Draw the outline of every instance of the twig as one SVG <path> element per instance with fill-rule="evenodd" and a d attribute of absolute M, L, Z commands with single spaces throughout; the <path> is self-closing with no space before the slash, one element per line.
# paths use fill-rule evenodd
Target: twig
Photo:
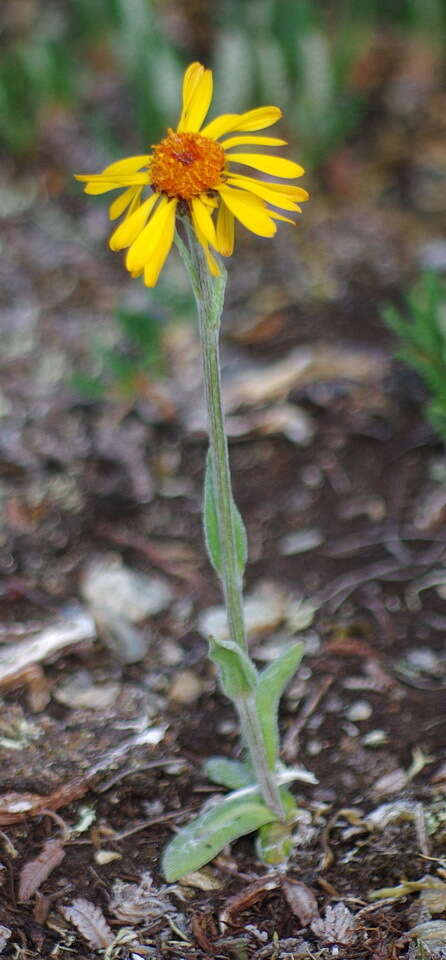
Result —
<path fill-rule="evenodd" d="M 289 728 L 284 739 L 282 752 L 284 757 L 287 762 L 291 762 L 297 756 L 298 738 L 307 721 L 319 704 L 334 681 L 334 676 L 326 676 L 322 681 L 318 689 L 308 698 L 301 711 L 299 716 L 293 725 Z"/>

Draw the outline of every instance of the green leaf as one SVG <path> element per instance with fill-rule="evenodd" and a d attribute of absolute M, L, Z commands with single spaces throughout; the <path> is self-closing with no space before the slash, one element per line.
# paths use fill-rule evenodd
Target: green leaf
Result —
<path fill-rule="evenodd" d="M 258 678 L 257 670 L 247 654 L 234 642 L 230 640 L 219 640 L 209 637 L 209 656 L 219 669 L 221 683 L 224 693 L 231 699 L 235 700 L 256 689 Z"/>
<path fill-rule="evenodd" d="M 207 458 L 204 489 L 203 518 L 206 547 L 209 557 L 214 568 L 218 574 L 222 576 L 222 561 L 217 508 L 216 503 L 214 478 L 211 452 L 209 449 Z M 247 540 L 245 528 L 240 513 L 232 499 L 232 519 L 235 535 L 237 559 L 240 576 L 242 576 L 246 565 L 247 557 Z"/>
<path fill-rule="evenodd" d="M 274 815 L 261 800 L 259 792 L 253 792 L 248 796 L 230 796 L 222 800 L 213 808 L 200 816 L 181 830 L 165 849 L 162 860 L 162 869 L 167 882 L 174 882 L 190 871 L 196 870 L 209 862 L 228 844 L 240 837 L 250 833 L 267 823 L 275 819 Z"/>
<path fill-rule="evenodd" d="M 204 769 L 208 777 L 212 782 L 230 789 L 240 789 L 252 785 L 255 780 L 254 775 L 246 763 L 229 759 L 225 757 L 213 757 L 206 761 L 204 765 Z"/>
<path fill-rule="evenodd" d="M 302 658 L 304 651 L 304 645 L 301 641 L 289 647 L 278 659 L 262 671 L 258 680 L 256 692 L 256 705 L 263 733 L 268 762 L 271 769 L 275 767 L 279 754 L 278 709 L 281 696 L 287 684 L 295 672 Z"/>

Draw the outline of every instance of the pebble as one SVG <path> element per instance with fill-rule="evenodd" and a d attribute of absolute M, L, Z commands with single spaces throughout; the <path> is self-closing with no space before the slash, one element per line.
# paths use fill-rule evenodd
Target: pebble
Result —
<path fill-rule="evenodd" d="M 172 597 L 172 590 L 165 581 L 157 577 L 150 577 L 124 566 L 118 555 L 106 555 L 93 560 L 85 572 L 81 587 L 83 597 L 94 610 L 107 611 L 124 618 L 132 623 L 136 623 L 147 618 L 158 614 L 169 607 Z"/>
<path fill-rule="evenodd" d="M 318 528 L 309 528 L 285 535 L 280 541 L 279 545 L 280 553 L 285 556 L 291 556 L 313 550 L 323 542 L 323 534 Z"/>
<path fill-rule="evenodd" d="M 373 792 L 379 796 L 384 796 L 393 794 L 399 792 L 405 788 L 407 784 L 407 775 L 402 768 L 395 768 L 393 771 L 380 777 L 373 785 Z"/>
<path fill-rule="evenodd" d="M 121 690 L 120 684 L 113 682 L 101 684 L 95 684 L 87 670 L 79 670 L 54 690 L 53 696 L 56 701 L 66 706 L 76 709 L 105 710 L 116 702 Z"/>
<path fill-rule="evenodd" d="M 248 636 L 271 633 L 284 619 L 287 603 L 286 594 L 275 584 L 265 581 L 259 585 L 255 591 L 246 597 L 244 604 L 245 622 Z M 206 638 L 211 635 L 217 640 L 224 640 L 229 638 L 229 633 L 225 609 L 221 606 L 209 608 L 202 612 L 198 620 L 198 628 L 201 634 Z"/>
<path fill-rule="evenodd" d="M 362 701 L 358 700 L 350 706 L 346 712 L 346 715 L 349 720 L 353 722 L 359 722 L 369 719 L 373 711 L 371 705 L 366 701 Z"/>
<path fill-rule="evenodd" d="M 114 860 L 121 859 L 122 855 L 116 851 L 106 850 L 98 850 L 94 855 L 94 859 L 98 865 L 106 865 Z"/>
<path fill-rule="evenodd" d="M 378 747 L 385 744 L 388 740 L 388 737 L 385 731 L 378 729 L 371 731 L 364 735 L 361 740 L 361 745 L 372 748 Z"/>
<path fill-rule="evenodd" d="M 186 669 L 179 672 L 176 676 L 170 691 L 170 699 L 180 704 L 189 705 L 195 702 L 203 692 L 203 684 L 201 680 L 195 673 Z"/>

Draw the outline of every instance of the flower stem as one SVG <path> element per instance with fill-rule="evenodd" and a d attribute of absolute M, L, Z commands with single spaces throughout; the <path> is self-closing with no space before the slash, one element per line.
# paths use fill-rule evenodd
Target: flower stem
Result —
<path fill-rule="evenodd" d="M 190 225 L 186 221 L 187 247 L 177 237 L 177 245 L 189 272 L 197 304 L 210 444 L 221 559 L 221 578 L 231 639 L 247 653 L 247 643 L 243 607 L 242 574 L 239 570 L 228 450 L 222 402 L 219 351 L 219 336 L 227 273 L 221 264 L 221 277 L 211 277 L 201 246 L 196 240 Z M 260 721 L 253 695 L 236 698 L 236 705 L 243 736 L 257 780 L 265 802 L 281 821 L 285 819 L 282 802 L 274 773 L 269 767 Z"/>

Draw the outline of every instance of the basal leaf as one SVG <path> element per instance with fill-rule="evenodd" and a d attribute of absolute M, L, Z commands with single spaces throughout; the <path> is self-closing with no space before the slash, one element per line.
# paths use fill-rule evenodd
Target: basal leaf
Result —
<path fill-rule="evenodd" d="M 167 882 L 174 882 L 190 871 L 197 870 L 209 862 L 229 843 L 245 835 L 274 820 L 274 815 L 265 805 L 257 792 L 247 797 L 228 797 L 219 802 L 215 807 L 200 816 L 185 827 L 177 834 L 164 851 L 162 862 L 162 869 Z"/>
<path fill-rule="evenodd" d="M 224 757 L 213 757 L 206 761 L 204 765 L 205 773 L 212 782 L 230 789 L 240 789 L 252 785 L 254 781 L 254 775 L 247 764 Z"/>

